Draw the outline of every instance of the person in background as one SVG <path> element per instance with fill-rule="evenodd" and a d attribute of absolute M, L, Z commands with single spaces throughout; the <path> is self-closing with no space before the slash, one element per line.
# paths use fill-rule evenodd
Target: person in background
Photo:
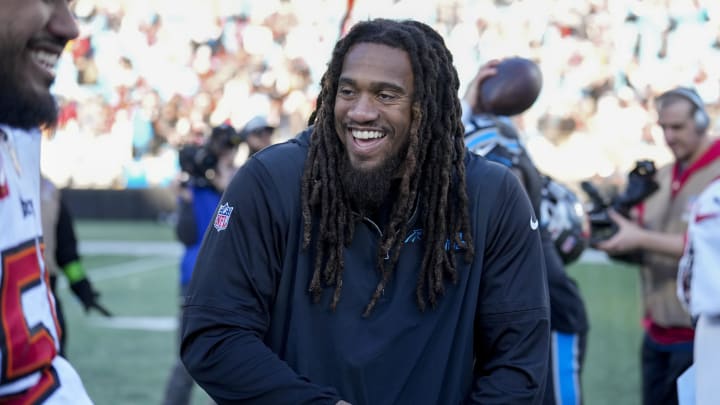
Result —
<path fill-rule="evenodd" d="M 69 283 L 70 289 L 82 304 L 86 312 L 93 309 L 105 316 L 111 316 L 110 312 L 98 302 L 99 294 L 94 288 L 86 274 L 78 249 L 74 226 L 74 220 L 63 197 L 62 192 L 44 175 L 41 180 L 41 211 L 44 246 L 44 261 L 50 275 L 50 286 L 55 298 L 55 306 L 58 322 L 63 332 L 61 336 L 60 347 L 60 355 L 65 356 L 66 343 L 68 334 L 61 303 L 57 294 L 57 282 L 59 273 L 63 273 Z"/>
<path fill-rule="evenodd" d="M 720 139 L 711 137 L 708 133 L 711 123 L 702 101 L 695 91 L 683 86 L 662 93 L 656 100 L 658 125 L 662 128 L 666 142 L 676 161 L 659 169 L 654 177 L 660 188 L 635 208 L 633 220 L 628 220 L 618 213 L 610 212 L 612 220 L 618 225 L 618 232 L 595 247 L 612 255 L 640 252 L 642 289 L 645 313 L 643 323 L 645 330 L 641 354 L 643 404 L 678 404 L 676 379 L 693 363 L 693 332 L 691 318 L 680 303 L 676 291 L 679 258 L 683 253 L 684 237 L 688 227 L 689 208 L 706 185 L 720 174 Z"/>
<path fill-rule="evenodd" d="M 543 404 L 573 404 L 582 403 L 581 377 L 584 361 L 589 324 L 584 302 L 577 284 L 566 272 L 565 263 L 577 259 L 584 248 L 581 223 L 578 218 L 562 217 L 574 213 L 573 207 L 560 207 L 568 201 L 542 194 L 552 191 L 546 187 L 547 181 L 538 170 L 522 143 L 517 130 L 509 117 L 496 115 L 484 110 L 478 99 L 482 82 L 496 73 L 497 60 L 493 60 L 480 67 L 474 79 L 469 85 L 463 100 L 465 132 L 465 141 L 471 151 L 510 168 L 520 179 L 539 219 L 550 298 L 551 358 Z M 544 204 L 554 204 L 550 209 L 543 209 Z M 553 225 L 560 224 L 562 229 Z"/>
<path fill-rule="evenodd" d="M 272 404 L 315 403 L 319 404 L 540 403 L 548 366 L 549 330 L 547 284 L 539 233 L 530 226 L 534 212 L 519 182 L 508 169 L 466 152 L 458 93 L 459 81 L 450 53 L 438 32 L 422 22 L 375 19 L 356 24 L 335 46 L 308 128 L 291 141 L 267 147 L 254 155 L 239 170 L 225 192 L 201 246 L 183 310 L 181 357 L 191 375 L 217 403 Z"/>
<path fill-rule="evenodd" d="M 241 136 L 247 144 L 249 152 L 248 156 L 254 155 L 255 153 L 272 144 L 273 135 L 275 128 L 269 124 L 265 116 L 259 115 L 250 119 L 240 131 Z"/>
<path fill-rule="evenodd" d="M 223 193 L 237 169 L 233 163 L 240 143 L 240 135 L 230 125 L 222 125 L 212 129 L 211 134 L 204 144 L 198 147 L 188 146 L 180 151 L 181 167 L 189 177 L 178 189 L 178 218 L 176 226 L 176 236 L 184 247 L 184 252 L 180 265 L 179 293 L 181 304 L 185 297 L 203 235 L 211 224 L 212 217 Z M 172 367 L 165 387 L 163 404 L 172 405 L 189 404 L 194 383 L 178 357 Z M 182 319 L 182 308 L 178 316 Z"/>
<path fill-rule="evenodd" d="M 694 352 L 695 404 L 713 404 L 720 396 L 720 319 L 720 174 L 699 196 L 691 211 L 683 256 L 680 261 L 678 276 L 678 296 L 695 321 Z"/>
<path fill-rule="evenodd" d="M 8 0 L 0 2 L 0 109 L 0 230 L 0 320 L 0 403 L 35 404 L 91 404 L 78 373 L 59 353 L 62 332 L 57 320 L 53 295 L 50 290 L 48 271 L 44 263 L 42 249 L 43 242 L 40 199 L 40 157 L 41 129 L 51 127 L 57 122 L 58 110 L 56 101 L 49 89 L 55 78 L 56 64 L 68 41 L 78 36 L 78 28 L 67 1 Z"/>

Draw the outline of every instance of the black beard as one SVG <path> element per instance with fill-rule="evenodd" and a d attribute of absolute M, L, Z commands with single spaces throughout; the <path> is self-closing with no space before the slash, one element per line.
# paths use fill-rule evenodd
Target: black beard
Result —
<path fill-rule="evenodd" d="M 340 163 L 340 174 L 342 183 L 345 191 L 354 209 L 358 210 L 363 215 L 370 215 L 378 209 L 388 197 L 394 180 L 403 162 L 399 156 L 390 157 L 378 167 L 370 170 L 362 170 L 354 168 L 345 153 Z"/>
<path fill-rule="evenodd" d="M 7 87 L 0 87 L 0 122 L 21 129 L 29 129 L 41 126 L 44 127 L 54 125 L 57 119 L 57 106 L 54 99 L 50 96 L 32 102 L 21 97 L 14 97 L 8 96 L 12 93 L 6 91 Z"/>
<path fill-rule="evenodd" d="M 20 50 L 0 48 L 0 122 L 21 129 L 29 129 L 41 126 L 51 126 L 55 124 L 58 116 L 58 108 L 54 97 L 48 93 L 44 95 L 33 95 L 31 90 L 25 87 L 12 64 L 17 59 Z"/>

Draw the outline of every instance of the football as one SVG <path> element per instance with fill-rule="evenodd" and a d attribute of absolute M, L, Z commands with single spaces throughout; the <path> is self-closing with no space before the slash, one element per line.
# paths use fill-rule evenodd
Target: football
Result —
<path fill-rule="evenodd" d="M 482 81 L 478 94 L 478 104 L 483 111 L 499 115 L 510 116 L 519 114 L 531 107 L 539 95 L 542 85 L 542 72 L 536 63 L 528 59 L 520 57 L 510 57 L 502 60 L 496 67 L 497 73 Z"/>

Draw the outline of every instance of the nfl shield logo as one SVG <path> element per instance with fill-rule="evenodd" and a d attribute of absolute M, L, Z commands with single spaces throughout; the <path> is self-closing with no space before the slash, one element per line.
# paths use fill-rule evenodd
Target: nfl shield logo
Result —
<path fill-rule="evenodd" d="M 226 203 L 219 207 L 218 211 L 216 215 L 214 223 L 214 227 L 217 231 L 221 231 L 226 229 L 229 221 L 230 216 L 234 208 L 227 203 Z"/>

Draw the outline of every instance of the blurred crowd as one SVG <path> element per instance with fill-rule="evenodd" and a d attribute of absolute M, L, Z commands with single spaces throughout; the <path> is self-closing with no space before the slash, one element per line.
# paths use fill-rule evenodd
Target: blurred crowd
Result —
<path fill-rule="evenodd" d="M 59 125 L 43 141 L 43 172 L 61 187 L 94 188 L 125 188 L 169 185 L 178 173 L 177 149 L 185 144 L 202 142 L 212 127 L 226 122 L 240 129 L 253 117 L 263 115 L 275 128 L 275 142 L 289 138 L 305 126 L 318 91 L 320 79 L 335 41 L 340 37 L 348 4 L 354 5 L 348 23 L 372 17 L 414 18 L 432 25 L 445 36 L 461 80 L 461 93 L 480 64 L 490 59 L 516 55 L 535 59 L 543 73 L 544 87 L 534 107 L 514 119 L 525 132 L 527 145 L 542 171 L 567 182 L 590 178 L 622 178 L 638 159 L 651 159 L 660 164 L 672 160 L 654 120 L 653 97 L 678 84 L 697 88 L 714 120 L 719 111 L 720 70 L 709 68 L 720 63 L 720 2 L 709 0 L 639 0 L 633 1 L 587 0 L 439 0 L 428 2 L 405 0 L 211 0 L 191 3 L 168 0 L 78 0 L 73 4 L 82 32 L 61 59 L 55 89 L 61 109 Z"/>

